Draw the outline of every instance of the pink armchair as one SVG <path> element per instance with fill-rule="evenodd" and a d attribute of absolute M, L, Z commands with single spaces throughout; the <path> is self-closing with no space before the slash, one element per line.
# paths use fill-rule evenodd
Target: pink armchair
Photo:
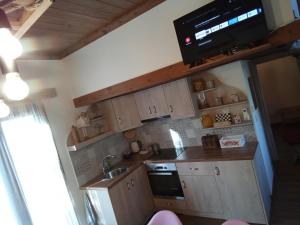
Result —
<path fill-rule="evenodd" d="M 182 224 L 176 214 L 172 212 L 167 210 L 162 210 L 164 211 L 160 211 L 155 214 L 147 225 L 182 225 Z"/>
<path fill-rule="evenodd" d="M 250 225 L 247 223 L 243 222 L 239 220 L 229 220 L 227 221 L 221 225 Z"/>

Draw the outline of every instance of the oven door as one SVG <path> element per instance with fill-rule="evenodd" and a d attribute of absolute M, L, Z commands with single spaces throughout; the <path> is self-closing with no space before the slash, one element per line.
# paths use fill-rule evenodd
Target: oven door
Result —
<path fill-rule="evenodd" d="M 183 191 L 181 185 L 181 184 L 177 171 L 148 171 L 148 176 L 153 195 L 159 196 L 180 197 L 184 197 Z"/>

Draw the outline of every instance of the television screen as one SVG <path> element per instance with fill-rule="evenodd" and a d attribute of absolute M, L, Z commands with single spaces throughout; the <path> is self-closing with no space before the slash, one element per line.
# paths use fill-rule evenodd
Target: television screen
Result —
<path fill-rule="evenodd" d="M 174 21 L 175 28 L 184 64 L 192 64 L 206 57 L 214 56 L 225 52 L 225 53 L 234 48 L 242 48 L 251 45 L 257 41 L 265 38 L 269 34 L 265 18 L 263 6 L 261 0 L 216 0 L 190 13 Z"/>

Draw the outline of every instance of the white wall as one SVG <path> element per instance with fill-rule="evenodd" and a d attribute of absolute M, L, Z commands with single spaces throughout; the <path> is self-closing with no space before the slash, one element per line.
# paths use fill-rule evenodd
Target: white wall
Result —
<path fill-rule="evenodd" d="M 73 204 L 75 207 L 76 212 L 82 225 L 85 225 L 85 218 L 82 195 L 79 189 L 76 177 L 69 154 L 66 148 L 66 141 L 73 119 L 74 114 L 71 96 L 71 88 L 68 75 L 64 70 L 64 64 L 60 61 L 22 61 L 18 62 L 20 73 L 23 79 L 27 81 L 32 92 L 47 88 L 56 88 L 57 92 L 57 97 L 53 98 L 43 99 L 42 102 L 45 108 L 58 151 L 63 167 L 68 187 L 73 199 Z"/>
<path fill-rule="evenodd" d="M 264 97 L 268 110 L 270 117 L 272 122 L 279 122 L 280 119 L 278 111 L 283 108 L 295 106 L 300 106 L 300 73 L 296 58 L 290 56 L 264 63 L 257 66 L 258 74 Z"/>
<path fill-rule="evenodd" d="M 292 0 L 262 0 L 264 4 L 264 7 L 266 12 L 266 16 L 269 28 L 271 29 L 275 29 L 291 22 L 294 20 L 294 16 L 292 8 Z"/>
<path fill-rule="evenodd" d="M 190 0 L 186 1 L 178 0 L 168 0 L 126 24 L 71 55 L 63 60 L 69 66 L 75 90 L 74 94 L 76 97 L 104 88 L 129 79 L 142 75 L 146 73 L 166 66 L 178 62 L 182 60 L 173 23 L 174 20 L 197 8 L 211 1 L 212 0 Z"/>
<path fill-rule="evenodd" d="M 173 64 L 182 60 L 173 23 L 174 20 L 210 2 L 212 0 L 190 0 L 186 1 L 178 0 L 168 0 L 133 20 L 67 57 L 63 60 L 69 67 L 74 87 L 74 98 L 133 78 L 166 66 Z M 290 0 L 264 0 L 270 14 L 269 18 L 271 26 L 281 26 L 291 20 Z"/>

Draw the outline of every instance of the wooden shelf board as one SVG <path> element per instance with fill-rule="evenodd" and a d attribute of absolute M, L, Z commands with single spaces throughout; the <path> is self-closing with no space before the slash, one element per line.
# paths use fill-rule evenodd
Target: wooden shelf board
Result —
<path fill-rule="evenodd" d="M 96 121 L 105 119 L 105 116 L 101 116 L 93 119 L 90 119 L 90 122 L 95 122 Z"/>
<path fill-rule="evenodd" d="M 71 146 L 67 146 L 68 150 L 71 151 L 77 151 L 92 144 L 97 142 L 101 140 L 106 138 L 106 137 L 110 136 L 115 133 L 113 131 L 109 131 L 109 132 L 104 133 L 92 138 L 75 145 Z"/>
<path fill-rule="evenodd" d="M 243 122 L 245 123 L 235 124 L 234 124 L 222 127 L 215 127 L 207 128 L 203 128 L 201 129 L 207 130 L 222 129 L 230 128 L 239 127 L 251 125 L 253 125 L 253 123 L 251 122 Z"/>
<path fill-rule="evenodd" d="M 192 93 L 194 94 L 204 93 L 207 92 L 212 91 L 217 89 L 219 87 L 213 87 L 215 88 L 211 88 L 200 91 L 196 91 Z"/>
<path fill-rule="evenodd" d="M 249 102 L 247 101 L 242 101 L 235 103 L 225 104 L 218 106 L 208 107 L 210 108 L 199 109 L 200 112 L 213 110 L 217 109 L 222 108 L 230 107 L 238 105 L 246 104 Z"/>

